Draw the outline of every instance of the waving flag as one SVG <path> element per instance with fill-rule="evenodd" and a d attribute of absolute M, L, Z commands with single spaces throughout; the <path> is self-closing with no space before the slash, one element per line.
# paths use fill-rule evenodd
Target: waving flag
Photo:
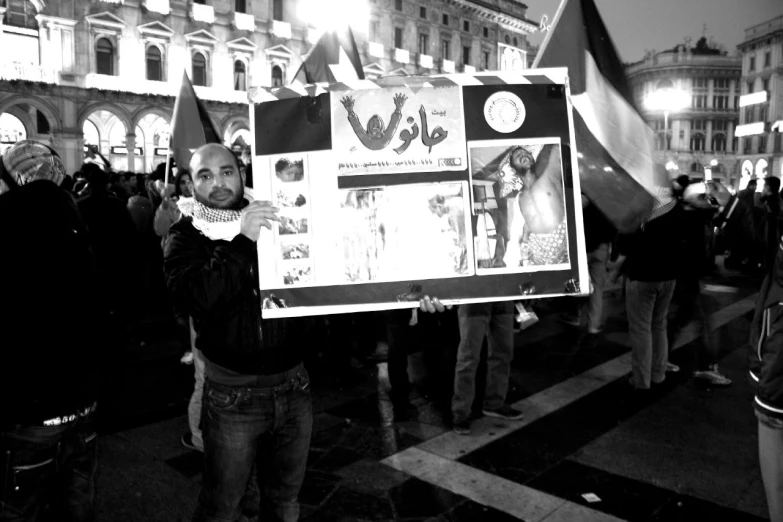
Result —
<path fill-rule="evenodd" d="M 325 31 L 308 54 L 304 57 L 302 65 L 294 78 L 305 85 L 318 82 L 327 82 L 332 83 L 359 79 L 364 80 L 363 70 L 358 49 L 349 25 L 337 31 Z"/>
<path fill-rule="evenodd" d="M 181 87 L 180 91 L 176 99 L 172 118 L 170 142 L 170 150 L 175 159 L 177 167 L 187 167 L 194 151 L 201 146 L 210 143 L 222 143 L 220 137 L 211 120 L 207 111 L 197 96 L 187 73 L 183 72 Z"/>
<path fill-rule="evenodd" d="M 623 66 L 593 0 L 562 0 L 551 29 L 544 42 L 533 67 L 568 67 L 574 114 L 574 122 L 582 191 L 621 232 L 634 230 L 653 206 L 652 131 L 636 110 Z"/>

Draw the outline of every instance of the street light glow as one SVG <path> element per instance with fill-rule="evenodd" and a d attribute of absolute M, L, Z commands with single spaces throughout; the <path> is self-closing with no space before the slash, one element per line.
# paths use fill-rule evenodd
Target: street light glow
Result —
<path fill-rule="evenodd" d="M 366 0 L 332 0 L 328 1 L 320 0 L 303 0 L 299 5 L 299 16 L 310 25 L 322 31 L 341 29 L 347 25 L 358 30 L 363 33 L 367 31 L 370 13 Z"/>
<path fill-rule="evenodd" d="M 645 105 L 648 110 L 671 112 L 681 110 L 689 106 L 691 101 L 690 96 L 686 91 L 675 89 L 662 89 L 649 94 L 645 100 Z"/>

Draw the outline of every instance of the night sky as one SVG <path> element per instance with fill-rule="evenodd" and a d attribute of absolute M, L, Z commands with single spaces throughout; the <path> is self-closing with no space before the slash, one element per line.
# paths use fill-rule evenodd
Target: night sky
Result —
<path fill-rule="evenodd" d="M 783 14 L 783 0 L 596 0 L 600 12 L 622 59 L 627 62 L 639 61 L 643 57 L 645 49 L 663 50 L 683 42 L 684 37 L 691 36 L 691 46 L 702 36 L 705 23 L 707 26 L 707 38 L 713 37 L 715 42 L 724 46 L 730 54 L 736 51 L 736 47 L 744 38 L 744 29 Z M 528 6 L 527 17 L 539 23 L 544 14 L 548 15 L 550 24 L 559 6 L 559 0 L 521 0 Z M 543 33 L 535 33 L 529 40 L 534 44 L 540 44 L 543 40 Z"/>

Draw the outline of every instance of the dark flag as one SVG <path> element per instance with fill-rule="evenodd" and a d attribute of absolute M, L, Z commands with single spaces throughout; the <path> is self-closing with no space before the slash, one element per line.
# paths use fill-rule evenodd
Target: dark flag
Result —
<path fill-rule="evenodd" d="M 621 232 L 629 232 L 638 227 L 653 206 L 653 174 L 651 150 L 652 131 L 637 111 L 625 73 L 624 68 L 593 0 L 563 0 L 533 67 L 567 67 L 574 111 L 574 125 L 582 192 L 592 201 Z"/>
<path fill-rule="evenodd" d="M 197 96 L 187 73 L 183 72 L 181 87 L 180 91 L 176 99 L 172 119 L 170 141 L 170 148 L 177 166 L 181 168 L 186 168 L 194 151 L 201 146 L 210 143 L 223 143 L 211 120 L 207 111 Z"/>
<path fill-rule="evenodd" d="M 358 49 L 350 27 L 348 26 L 336 31 L 325 31 L 307 55 L 303 58 L 303 62 L 294 79 L 304 84 L 309 84 L 319 82 L 326 82 L 330 83 L 365 79 Z"/>

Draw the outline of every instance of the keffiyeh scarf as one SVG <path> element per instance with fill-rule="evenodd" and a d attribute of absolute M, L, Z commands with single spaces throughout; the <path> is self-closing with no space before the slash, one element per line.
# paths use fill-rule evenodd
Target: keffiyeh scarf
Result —
<path fill-rule="evenodd" d="M 182 214 L 192 218 L 194 227 L 200 231 L 207 237 L 213 240 L 230 240 L 240 233 L 240 225 L 241 211 L 235 210 L 211 208 L 192 198 L 180 198 L 177 204 Z M 250 202 L 254 200 L 252 190 L 245 186 L 244 193 L 244 198 Z"/>

